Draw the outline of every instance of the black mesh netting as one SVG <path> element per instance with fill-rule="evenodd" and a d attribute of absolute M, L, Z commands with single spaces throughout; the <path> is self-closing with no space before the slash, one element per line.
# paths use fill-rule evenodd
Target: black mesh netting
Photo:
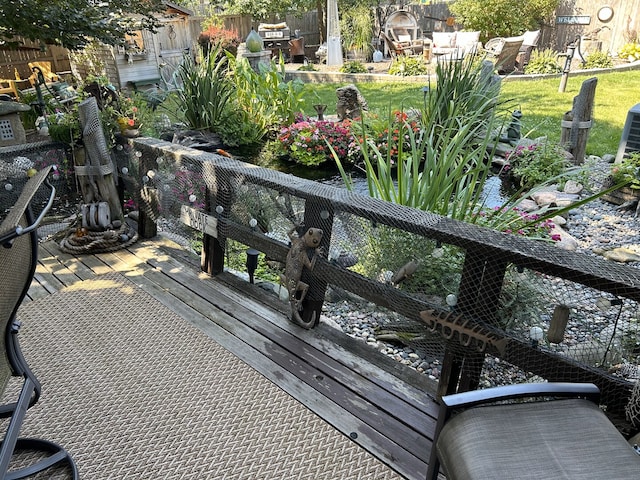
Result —
<path fill-rule="evenodd" d="M 302 311 L 304 318 L 323 318 L 386 354 L 447 385 L 458 382 L 466 389 L 526 381 L 585 381 L 597 383 L 603 393 L 603 402 L 612 410 L 624 411 L 639 372 L 638 300 L 640 296 L 640 276 L 638 269 L 585 254 L 565 251 L 545 243 L 498 232 L 366 197 L 341 189 L 226 158 L 151 139 L 123 142 L 116 150 L 116 165 L 130 201 L 166 230 L 199 246 L 203 230 L 217 236 L 217 248 L 224 249 L 225 266 L 244 269 L 246 249 L 250 247 L 260 252 L 259 262 L 273 284 L 283 273 L 292 233 L 294 240 L 310 228 L 322 229 L 321 254 L 312 272 L 304 268 L 300 280 L 308 285 Z"/>
<path fill-rule="evenodd" d="M 71 154 L 64 145 L 47 141 L 0 148 L 0 218 L 4 218 L 4 213 L 15 203 L 28 179 L 28 173 L 30 169 L 41 170 L 45 167 L 51 166 L 52 169 L 48 179 L 56 189 L 56 201 L 52 210 L 49 215 L 63 218 L 76 209 L 77 199 L 77 192 L 73 170 L 73 163 Z M 33 204 L 35 212 L 47 202 L 49 196 L 48 192 L 43 190 L 37 193 Z"/>

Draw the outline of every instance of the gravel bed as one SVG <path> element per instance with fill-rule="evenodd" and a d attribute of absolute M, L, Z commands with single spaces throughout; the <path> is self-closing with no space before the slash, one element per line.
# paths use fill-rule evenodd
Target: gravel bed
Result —
<path fill-rule="evenodd" d="M 321 320 L 342 330 L 345 334 L 362 341 L 393 359 L 410 367 L 434 380 L 439 379 L 441 368 L 440 360 L 409 346 L 377 340 L 376 330 L 396 321 L 399 316 L 394 312 L 388 312 L 372 303 L 356 299 L 334 303 L 325 302 Z M 635 217 L 635 212 L 622 210 L 616 205 L 596 199 L 570 212 L 567 217 L 567 224 L 563 227 L 578 241 L 578 251 L 591 255 L 597 255 L 593 250 L 626 247 L 640 251 L 640 220 Z M 555 350 L 580 356 L 575 350 L 585 343 L 592 348 L 591 354 L 585 353 L 584 361 L 595 361 L 588 355 L 600 355 L 603 351 L 593 348 L 591 341 L 600 341 L 606 344 L 612 333 L 611 316 L 597 312 L 595 306 L 596 298 L 586 298 L 587 305 L 578 306 L 589 313 L 589 322 L 584 322 L 584 317 L 570 320 L 564 341 L 559 345 L 552 345 Z M 487 356 L 480 385 L 486 387 L 494 385 L 541 380 L 537 376 L 525 372 L 494 357 Z M 590 171 L 591 191 L 598 191 L 610 169 L 610 164 L 596 157 L 591 159 Z M 552 288 L 559 290 L 555 294 L 560 298 L 576 298 L 575 292 L 570 291 L 581 286 L 574 284 L 567 285 L 562 279 L 551 279 Z M 585 295 L 599 295 L 596 291 L 580 292 L 585 302 Z M 636 311 L 629 311 L 624 314 L 630 318 Z M 638 263 L 629 263 L 633 267 L 638 267 Z"/>

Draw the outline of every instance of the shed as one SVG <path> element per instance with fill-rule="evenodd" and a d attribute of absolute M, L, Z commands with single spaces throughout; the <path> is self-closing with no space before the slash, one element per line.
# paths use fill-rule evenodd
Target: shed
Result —
<path fill-rule="evenodd" d="M 168 79 L 180 63 L 185 53 L 191 51 L 195 44 L 201 29 L 200 24 L 201 19 L 195 16 L 193 12 L 179 5 L 166 1 L 166 10 L 157 16 L 161 24 L 156 33 L 146 30 L 138 30 L 126 36 L 126 45 L 117 47 L 104 45 L 98 48 L 94 53 L 102 62 L 102 74 L 106 75 L 114 86 L 120 89 L 140 89 L 160 83 L 161 75 Z M 91 65 L 83 65 L 81 60 L 75 60 L 73 65 L 75 73 L 84 79 L 91 71 Z"/>

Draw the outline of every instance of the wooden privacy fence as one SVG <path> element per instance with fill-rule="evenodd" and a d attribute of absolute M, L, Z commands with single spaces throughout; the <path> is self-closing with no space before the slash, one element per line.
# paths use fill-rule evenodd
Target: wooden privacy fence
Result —
<path fill-rule="evenodd" d="M 22 47 L 17 49 L 0 48 L 0 78 L 9 79 L 15 79 L 15 71 L 23 79 L 28 78 L 32 73 L 28 65 L 31 62 L 42 61 L 51 62 L 53 72 L 65 72 L 71 70 L 69 58 L 68 50 L 61 47 L 47 45 L 42 50 L 37 43 L 22 38 L 23 43 Z"/>
<path fill-rule="evenodd" d="M 155 221 L 160 215 L 178 223 L 181 215 L 203 232 L 202 270 L 214 275 L 223 270 L 227 243 L 234 240 L 263 254 L 271 260 L 285 262 L 288 251 L 286 235 L 276 233 L 299 224 L 322 229 L 324 256 L 318 259 L 312 272 L 306 271 L 302 279 L 309 287 L 300 315 L 306 320 L 319 318 L 328 288 L 348 291 L 402 317 L 420 332 L 419 347 L 443 366 L 438 389 L 440 394 L 477 388 L 483 371 L 492 358 L 550 381 L 584 381 L 596 383 L 603 391 L 603 402 L 613 412 L 622 412 L 629 398 L 633 383 L 596 365 L 612 351 L 594 347 L 593 334 L 577 331 L 599 322 L 606 329 L 618 324 L 613 316 L 599 316 L 592 307 L 596 298 L 613 297 L 612 303 L 636 316 L 640 299 L 640 273 L 637 269 L 585 254 L 565 251 L 549 244 L 499 232 L 432 214 L 382 201 L 224 157 L 153 139 L 139 138 L 122 151 L 117 161 L 119 170 L 127 165 L 127 184 L 143 190 L 133 193 L 141 204 L 141 236 L 155 236 Z M 381 235 L 388 239 L 384 261 L 398 260 L 405 263 L 400 245 L 420 245 L 421 257 L 413 259 L 426 271 L 438 263 L 434 250 L 445 248 L 451 256 L 444 263 L 456 263 L 453 302 L 423 292 L 400 289 L 383 278 L 346 268 L 341 259 L 353 257 L 358 245 L 377 240 Z M 530 317 L 519 324 L 516 317 L 542 298 L 544 305 L 583 319 L 559 346 L 529 339 Z M 507 324 L 498 321 L 506 306 L 512 316 Z M 556 342 L 563 339 L 556 326 L 547 326 Z M 540 317 L 545 322 L 552 320 L 551 310 Z M 437 282 L 450 275 L 446 272 L 436 274 Z M 600 358 L 595 362 L 588 360 L 588 351 Z M 565 292 L 560 300 L 545 300 L 558 297 L 558 288 Z M 637 337 L 638 331 L 630 330 L 626 333 Z M 537 286 L 528 291 L 527 282 Z M 585 306 L 572 304 L 584 300 Z"/>

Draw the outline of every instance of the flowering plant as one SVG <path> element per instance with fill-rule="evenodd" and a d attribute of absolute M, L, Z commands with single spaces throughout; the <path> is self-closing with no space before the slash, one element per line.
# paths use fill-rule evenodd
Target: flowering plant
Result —
<path fill-rule="evenodd" d="M 517 207 L 509 207 L 498 206 L 490 210 L 483 210 L 473 215 L 472 223 L 474 223 L 485 226 L 510 234 L 525 236 L 530 238 L 557 241 L 561 240 L 560 234 L 552 232 L 555 226 L 551 219 L 540 220 L 540 215 L 534 213 L 530 213 Z"/>
<path fill-rule="evenodd" d="M 415 119 L 410 119 L 407 113 L 400 111 L 393 111 L 391 118 L 380 119 L 377 115 L 370 115 L 367 124 L 367 139 L 374 144 L 382 158 L 389 158 L 392 164 L 397 163 L 401 145 L 405 155 L 410 155 L 411 149 L 409 130 L 417 135 L 420 130 L 420 123 Z M 364 140 L 359 134 L 360 144 Z"/>
<path fill-rule="evenodd" d="M 351 120 L 344 120 L 340 122 L 310 120 L 308 117 L 297 117 L 295 123 L 281 129 L 277 137 L 278 152 L 287 156 L 295 162 L 308 166 L 316 166 L 326 161 L 332 161 L 333 157 L 330 149 L 327 144 L 331 145 L 340 158 L 349 160 L 355 142 L 351 130 Z"/>
<path fill-rule="evenodd" d="M 119 109 L 117 112 L 119 125 L 122 130 L 140 128 L 141 125 L 138 118 L 138 108 L 132 98 L 128 97 L 121 97 L 119 100 Z"/>
<path fill-rule="evenodd" d="M 517 179 L 522 187 L 527 188 L 531 188 L 566 173 L 568 163 L 566 151 L 560 145 L 553 145 L 546 142 L 527 145 L 519 145 L 513 150 L 507 154 L 506 158 L 509 162 L 510 166 L 509 173 Z"/>

